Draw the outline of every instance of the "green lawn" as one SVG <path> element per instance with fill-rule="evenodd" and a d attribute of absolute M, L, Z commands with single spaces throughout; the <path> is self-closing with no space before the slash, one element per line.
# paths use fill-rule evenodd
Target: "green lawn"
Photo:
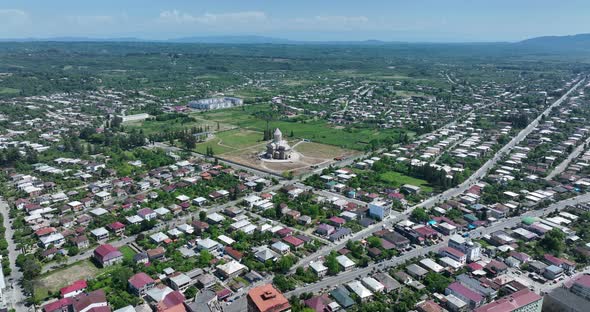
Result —
<path fill-rule="evenodd" d="M 197 144 L 196 150 L 200 153 L 206 153 L 207 146 L 211 146 L 213 148 L 214 154 L 219 155 L 230 152 L 247 148 L 258 144 L 262 144 L 263 133 L 255 131 L 234 129 L 215 133 L 215 138 L 205 142 Z"/>
<path fill-rule="evenodd" d="M 305 122 L 295 122 L 279 120 L 275 120 L 268 123 L 271 128 L 280 128 L 286 138 L 293 132 L 293 139 L 307 139 L 315 142 L 337 146 L 352 149 L 363 149 L 367 143 L 374 139 L 383 139 L 392 136 L 396 137 L 399 132 L 397 129 L 388 129 L 348 128 L 344 129 L 335 127 L 323 120 L 308 120 Z M 258 105 L 249 105 L 242 108 L 236 108 L 212 111 L 198 114 L 200 118 L 235 125 L 242 129 L 246 129 L 254 131 L 263 132 L 266 128 L 266 121 L 253 115 L 254 112 L 268 110 L 269 106 L 265 104 Z M 203 151 L 206 147 L 202 147 Z"/>
<path fill-rule="evenodd" d="M 203 123 L 195 121 L 196 122 L 181 123 L 179 119 L 175 119 L 171 120 L 163 121 L 150 120 L 134 122 L 128 122 L 124 124 L 126 127 L 133 128 L 142 129 L 145 134 L 148 135 L 154 133 L 158 133 L 166 131 L 176 131 L 180 130 L 189 129 L 195 127 L 205 126 Z"/>
<path fill-rule="evenodd" d="M 5 87 L 0 87 L 0 95 L 9 95 L 18 94 L 20 91 L 20 89 L 11 88 Z"/>
<path fill-rule="evenodd" d="M 418 186 L 423 190 L 421 191 L 428 193 L 432 192 L 432 187 L 428 185 L 428 182 L 424 180 L 415 178 L 401 174 L 401 173 L 393 171 L 390 171 L 380 174 L 379 179 L 385 182 L 390 183 L 395 187 L 398 187 L 402 185 L 407 184 Z"/>
<path fill-rule="evenodd" d="M 124 259 L 128 260 L 132 260 L 134 256 L 136 253 L 128 246 L 123 246 L 119 248 L 119 250 L 123 255 Z"/>

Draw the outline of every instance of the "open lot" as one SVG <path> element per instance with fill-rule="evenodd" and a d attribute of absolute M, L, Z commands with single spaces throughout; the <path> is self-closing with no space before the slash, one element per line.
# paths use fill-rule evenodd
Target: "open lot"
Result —
<path fill-rule="evenodd" d="M 11 95 L 18 94 L 20 91 L 20 89 L 11 88 L 5 87 L 0 87 L 0 95 Z"/>
<path fill-rule="evenodd" d="M 200 153 L 205 153 L 208 146 L 212 147 L 215 155 L 221 156 L 231 152 L 239 152 L 259 145 L 262 151 L 265 142 L 260 141 L 263 137 L 263 133 L 255 131 L 234 129 L 232 130 L 217 132 L 213 138 L 205 142 L 197 144 L 196 150 Z"/>
<path fill-rule="evenodd" d="M 234 126 L 213 121 L 201 119 L 197 116 L 193 115 L 194 120 L 189 122 L 183 122 L 181 118 L 163 121 L 151 120 L 127 122 L 123 124 L 127 127 L 139 129 L 143 130 L 146 135 L 170 131 L 176 131 L 189 129 L 195 127 L 201 127 L 204 129 L 208 129 L 211 131 L 223 131 L 235 128 Z"/>
<path fill-rule="evenodd" d="M 91 278 L 97 275 L 102 270 L 98 268 L 88 260 L 84 260 L 62 269 L 55 270 L 38 278 L 35 282 L 35 297 L 40 300 L 46 298 L 49 294 L 57 291 L 61 288 L 68 285 L 77 280 Z"/>
<path fill-rule="evenodd" d="M 134 250 L 128 246 L 123 246 L 119 248 L 119 251 L 121 251 L 125 260 L 133 260 L 134 255 L 136 254 Z"/>
<path fill-rule="evenodd" d="M 239 163 L 279 173 L 287 171 L 291 171 L 296 175 L 310 171 L 313 166 L 325 165 L 334 161 L 334 157 L 341 157 L 345 158 L 361 153 L 357 151 L 344 149 L 334 146 L 311 142 L 295 141 L 291 141 L 294 152 L 299 153 L 298 158 L 285 162 L 276 162 L 266 161 L 259 159 L 258 155 L 264 151 L 266 142 L 262 142 L 259 144 L 245 149 L 228 152 L 222 155 L 222 158 L 230 160 Z"/>
<path fill-rule="evenodd" d="M 303 122 L 280 120 L 270 120 L 269 125 L 270 129 L 280 128 L 285 136 L 289 136 L 293 133 L 293 139 L 304 139 L 320 143 L 337 146 L 342 148 L 362 150 L 372 140 L 377 140 L 398 135 L 399 130 L 395 129 L 380 129 L 348 127 L 336 127 L 323 120 L 316 120 L 310 119 Z M 268 111 L 271 108 L 265 104 L 249 105 L 243 107 L 237 108 L 219 110 L 201 113 L 198 116 L 206 120 L 217 122 L 227 125 L 234 125 L 240 128 L 254 131 L 263 132 L 266 128 L 267 122 L 254 114 L 258 112 Z"/>
<path fill-rule="evenodd" d="M 380 180 L 385 181 L 383 182 L 391 183 L 391 185 L 395 187 L 399 187 L 405 184 L 410 184 L 415 186 L 419 186 L 422 190 L 422 191 L 427 193 L 432 192 L 432 187 L 428 185 L 427 181 L 419 179 L 404 175 L 398 172 L 390 171 L 383 173 L 379 176 Z"/>

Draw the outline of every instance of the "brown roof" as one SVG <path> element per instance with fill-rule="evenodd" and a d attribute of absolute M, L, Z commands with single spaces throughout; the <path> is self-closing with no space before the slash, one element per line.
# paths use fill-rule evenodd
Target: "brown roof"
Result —
<path fill-rule="evenodd" d="M 230 256 L 236 260 L 241 260 L 243 256 L 243 253 L 240 252 L 229 246 L 226 246 L 225 248 L 225 252 Z"/>
<path fill-rule="evenodd" d="M 74 298 L 74 305 L 75 311 L 81 311 L 87 308 L 91 305 L 99 303 L 107 303 L 105 292 L 101 289 L 87 293 L 84 293 L 79 295 Z"/>
<path fill-rule="evenodd" d="M 259 311 L 264 312 L 278 312 L 287 310 L 291 307 L 288 301 L 282 293 L 281 293 L 270 284 L 266 284 L 252 289 L 248 293 L 248 301 L 252 303 Z"/>

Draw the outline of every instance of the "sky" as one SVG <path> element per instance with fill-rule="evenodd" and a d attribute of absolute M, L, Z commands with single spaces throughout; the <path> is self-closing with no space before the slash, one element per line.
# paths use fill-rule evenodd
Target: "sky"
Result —
<path fill-rule="evenodd" d="M 369 40 L 424 42 L 471 42 L 516 41 L 532 37 L 548 35 L 568 35 L 590 32 L 590 1 L 582 0 L 343 0 L 105 0 L 0 0 L 0 39 L 69 37 L 106 38 L 132 37 L 146 39 L 168 39 L 197 36 L 239 36 L 252 35 L 311 41 L 346 41 Z"/>

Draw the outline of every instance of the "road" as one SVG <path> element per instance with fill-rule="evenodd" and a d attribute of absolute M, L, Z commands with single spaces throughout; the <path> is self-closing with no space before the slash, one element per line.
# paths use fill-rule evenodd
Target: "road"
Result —
<path fill-rule="evenodd" d="M 403 263 L 408 260 L 428 254 L 429 252 L 433 252 L 446 245 L 449 237 L 445 237 L 442 242 L 430 246 L 414 249 L 402 255 L 380 263 L 374 263 L 364 268 L 359 268 L 333 276 L 327 277 L 316 283 L 302 287 L 286 293 L 286 297 L 297 296 L 305 292 L 311 292 L 313 293 L 332 288 L 336 286 L 353 280 L 362 277 L 368 276 L 373 272 L 377 270 L 385 270 Z M 582 195 L 555 203 L 543 209 L 530 211 L 520 216 L 506 219 L 498 222 L 488 227 L 480 228 L 471 231 L 470 236 L 475 238 L 491 234 L 496 231 L 514 227 L 520 223 L 523 217 L 527 216 L 534 217 L 540 217 L 554 211 L 562 210 L 567 207 L 582 203 L 590 202 L 590 194 Z"/>
<path fill-rule="evenodd" d="M 478 170 L 460 185 L 428 199 L 419 204 L 414 206 L 400 214 L 389 216 L 384 220 L 349 236 L 331 246 L 329 245 L 321 248 L 316 252 L 302 259 L 290 270 L 292 274 L 297 267 L 308 265 L 311 261 L 328 254 L 333 250 L 337 250 L 343 248 L 349 240 L 358 240 L 368 236 L 379 230 L 387 224 L 394 224 L 409 217 L 412 210 L 418 207 L 430 208 L 440 201 L 444 201 L 457 196 L 461 194 L 487 174 L 488 170 L 492 168 L 500 159 L 525 138 L 536 128 L 543 115 L 548 114 L 553 108 L 558 106 L 567 99 L 570 93 L 577 89 L 585 79 L 581 79 L 561 97 L 548 107 L 524 129 L 519 132 L 511 141 L 504 146 Z M 445 242 L 439 244 L 419 249 L 415 249 L 401 256 L 380 264 L 374 264 L 367 267 L 349 272 L 345 272 L 337 276 L 328 278 L 312 285 L 289 292 L 287 296 L 296 295 L 302 292 L 316 292 L 326 287 L 342 283 L 344 280 L 349 281 L 361 276 L 365 276 L 378 266 L 384 268 L 394 266 L 408 259 L 422 255 L 442 247 Z M 520 222 L 520 218 L 512 218 L 497 225 L 493 225 L 483 230 L 480 230 L 481 234 L 474 235 L 485 235 L 499 229 L 513 226 Z M 225 311 L 237 311 L 245 305 L 243 297 L 226 307 Z M 361 155 L 344 160 L 332 165 L 346 166 L 351 164 L 358 159 L 366 158 L 371 153 Z M 312 174 L 321 172 L 321 168 L 299 178 L 303 179 Z M 454 121 L 441 128 L 455 124 Z M 539 213 L 547 212 L 548 207 Z M 590 200 L 590 197 L 584 200 Z"/>
<path fill-rule="evenodd" d="M 5 228 L 5 238 L 8 243 L 8 256 L 10 264 L 11 272 L 6 283 L 5 298 L 6 307 L 11 307 L 18 311 L 26 311 L 29 309 L 25 305 L 26 297 L 21 286 L 19 285 L 19 281 L 21 281 L 23 275 L 16 265 L 16 258 L 19 253 L 13 240 L 14 232 L 9 221 L 9 207 L 6 201 L 0 198 L 0 212 L 3 216 L 3 225 Z"/>
<path fill-rule="evenodd" d="M 308 265 L 313 260 L 328 254 L 333 250 L 337 250 L 343 248 L 348 240 L 358 240 L 368 236 L 385 226 L 394 224 L 408 218 L 413 210 L 419 207 L 428 208 L 433 207 L 436 203 L 448 200 L 463 193 L 470 187 L 486 175 L 489 170 L 505 155 L 532 132 L 538 124 L 544 114 L 548 113 L 555 107 L 561 104 L 584 80 L 583 78 L 571 88 L 560 98 L 548 107 L 534 120 L 525 128 L 518 133 L 513 139 L 504 146 L 490 159 L 472 175 L 461 184 L 442 193 L 435 196 L 431 197 L 401 213 L 388 217 L 384 220 L 353 234 L 340 242 L 330 247 L 328 246 L 320 249 L 315 253 L 301 260 L 293 269 L 294 270 L 299 266 L 303 266 Z"/>
<path fill-rule="evenodd" d="M 568 157 L 552 170 L 548 176 L 543 179 L 547 180 L 547 181 L 552 179 L 563 172 L 571 162 L 572 160 L 576 158 L 583 152 L 585 148 L 590 142 L 590 137 L 588 137 L 584 142 L 576 147 L 568 156 Z"/>
<path fill-rule="evenodd" d="M 473 174 L 461 184 L 438 195 L 427 199 L 414 207 L 419 207 L 428 208 L 433 207 L 436 203 L 450 199 L 459 195 L 466 191 L 470 187 L 487 174 L 488 170 L 492 168 L 499 160 L 509 152 L 535 129 L 544 115 L 547 115 L 553 108 L 558 106 L 567 99 L 571 92 L 575 90 L 584 82 L 585 78 L 583 78 L 573 86 L 561 97 L 548 107 L 526 127 L 522 130 L 509 142 L 505 145 L 490 159 Z"/>

